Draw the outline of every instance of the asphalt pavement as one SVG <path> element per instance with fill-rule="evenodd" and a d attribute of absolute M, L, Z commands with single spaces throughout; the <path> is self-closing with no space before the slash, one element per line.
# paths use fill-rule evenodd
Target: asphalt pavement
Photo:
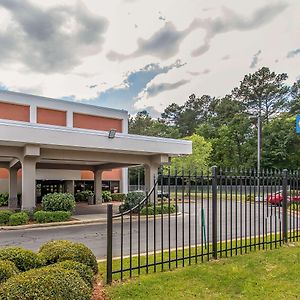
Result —
<path fill-rule="evenodd" d="M 148 219 L 148 229 L 146 225 L 146 220 L 142 218 L 139 225 L 135 217 L 133 221 L 131 235 L 129 220 L 124 218 L 123 237 L 123 254 L 128 256 L 130 249 L 130 240 L 132 240 L 132 254 L 137 253 L 139 244 L 141 252 L 145 252 L 147 243 L 149 252 L 153 251 L 155 242 L 156 250 L 172 248 L 184 246 L 211 242 L 212 230 L 212 226 L 211 219 L 212 215 L 211 202 L 203 201 L 203 207 L 199 200 L 196 205 L 195 201 L 189 205 L 189 203 L 179 204 L 179 215 L 172 215 L 156 216 L 155 221 L 153 217 Z M 220 201 L 218 203 L 218 240 L 232 239 L 264 234 L 272 232 L 279 231 L 281 227 L 281 218 L 282 208 L 260 203 Z M 52 240 L 64 239 L 83 243 L 91 249 L 99 259 L 105 258 L 106 254 L 106 223 L 100 224 L 88 224 L 68 226 L 44 228 L 20 230 L 0 230 L 0 247 L 14 246 L 18 246 L 33 250 L 38 250 L 43 243 Z M 113 225 L 113 256 L 120 256 L 121 240 L 121 225 L 120 220 L 115 219 Z M 288 221 L 289 228 L 297 228 L 299 218 L 295 216 Z M 155 235 L 154 232 L 154 223 L 155 225 Z"/>

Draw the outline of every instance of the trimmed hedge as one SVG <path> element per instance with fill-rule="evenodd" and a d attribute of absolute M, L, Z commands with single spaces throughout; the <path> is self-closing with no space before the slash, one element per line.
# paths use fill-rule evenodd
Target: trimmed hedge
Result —
<path fill-rule="evenodd" d="M 145 192 L 139 191 L 135 192 L 130 192 L 128 193 L 125 201 L 124 204 L 120 205 L 119 207 L 119 211 L 122 212 L 126 211 L 132 208 L 142 201 L 145 197 L 146 196 Z M 139 208 L 138 208 L 134 210 L 134 212 L 138 212 Z"/>
<path fill-rule="evenodd" d="M 13 262 L 17 268 L 21 271 L 25 271 L 43 266 L 45 263 L 44 259 L 37 254 L 30 250 L 25 249 L 18 247 L 11 247 L 7 248 L 4 248 L 0 249 L 0 260 L 7 260 Z"/>
<path fill-rule="evenodd" d="M 37 299 L 44 300 L 57 300 L 61 299 L 66 300 L 92 300 L 92 292 L 90 288 L 79 275 L 78 272 L 57 267 L 53 268 L 45 267 L 42 268 L 25 272 L 10 278 L 3 284 L 1 293 L 2 293 L 4 299 L 15 300 L 20 300 L 18 299 L 27 300 Z"/>
<path fill-rule="evenodd" d="M 72 212 L 74 210 L 75 206 L 75 199 L 73 195 L 69 193 L 51 193 L 53 194 L 48 194 L 43 197 L 42 200 L 42 205 L 44 210 L 47 211 L 68 211 Z"/>
<path fill-rule="evenodd" d="M 14 213 L 13 212 L 8 210 L 0 210 L 0 225 L 4 225 L 8 224 L 10 216 Z"/>
<path fill-rule="evenodd" d="M 117 201 L 122 202 L 126 200 L 126 194 L 122 193 L 115 193 L 111 194 L 112 201 Z"/>
<path fill-rule="evenodd" d="M 40 210 L 42 211 L 36 211 L 33 216 L 35 220 L 39 223 L 40 223 L 61 222 L 69 220 L 71 216 L 71 213 L 67 211 L 53 211 L 55 212 L 49 211 L 44 211 Z"/>
<path fill-rule="evenodd" d="M 29 220 L 29 217 L 27 213 L 25 212 L 20 212 L 18 213 L 13 213 L 9 218 L 9 225 L 14 226 L 20 225 L 27 224 Z"/>
<path fill-rule="evenodd" d="M 170 211 L 168 204 L 163 204 L 162 208 L 160 204 L 157 204 L 155 210 L 155 214 L 162 214 L 175 213 L 176 211 L 176 205 L 172 204 L 170 204 Z M 148 208 L 148 215 L 154 215 L 154 207 L 153 205 L 149 205 Z M 147 209 L 145 206 L 141 211 L 141 215 L 147 215 Z"/>
<path fill-rule="evenodd" d="M 102 198 L 103 202 L 108 202 L 112 200 L 112 196 L 110 191 L 103 191 L 102 194 Z"/>
<path fill-rule="evenodd" d="M 70 260 L 76 261 L 84 264 L 92 268 L 93 272 L 96 274 L 98 271 L 98 266 L 96 258 L 92 251 L 82 243 L 75 243 L 70 241 L 64 240 L 58 240 L 52 241 L 46 243 L 42 245 L 38 253 L 43 256 L 47 263 L 48 264 L 52 264 L 63 261 Z"/>
<path fill-rule="evenodd" d="M 9 194 L 7 193 L 0 193 L 0 206 L 8 206 L 8 204 Z"/>
<path fill-rule="evenodd" d="M 10 261 L 0 260 L 0 283 L 2 283 L 8 279 L 9 278 L 18 274 L 19 272 L 19 271 L 13 262 Z"/>
<path fill-rule="evenodd" d="M 62 268 L 68 270 L 72 270 L 78 272 L 81 278 L 91 287 L 93 286 L 94 278 L 94 274 L 91 268 L 88 266 L 79 262 L 74 261 L 70 260 L 65 260 L 67 261 L 59 262 L 48 267 L 57 267 Z"/>
<path fill-rule="evenodd" d="M 82 191 L 75 194 L 75 200 L 78 202 L 88 202 L 89 197 L 94 197 L 94 193 L 92 191 L 86 190 L 87 191 Z"/>

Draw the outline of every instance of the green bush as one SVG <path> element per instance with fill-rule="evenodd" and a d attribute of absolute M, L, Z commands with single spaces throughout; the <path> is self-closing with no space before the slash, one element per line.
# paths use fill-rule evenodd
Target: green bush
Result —
<path fill-rule="evenodd" d="M 145 193 L 141 191 L 137 191 L 139 192 L 130 192 L 128 193 L 126 198 L 124 204 L 120 205 L 119 208 L 120 212 L 123 212 L 128 210 L 132 208 L 142 201 L 145 197 Z M 138 208 L 134 210 L 134 212 L 138 212 L 139 209 Z"/>
<path fill-rule="evenodd" d="M 64 240 L 57 240 L 55 241 L 51 241 L 44 244 L 40 247 L 39 254 L 45 259 L 47 264 L 51 264 L 67 260 L 71 260 L 79 262 L 91 267 L 94 273 L 98 273 L 98 268 L 97 261 L 95 256 L 90 249 L 83 244 L 79 243 L 75 243 L 70 241 Z"/>
<path fill-rule="evenodd" d="M 169 205 L 167 204 L 163 204 L 162 208 L 160 204 L 157 204 L 155 210 L 155 214 L 168 214 L 169 212 L 170 211 L 170 214 L 176 212 L 176 205 L 172 204 L 170 204 L 170 210 L 169 209 Z M 148 206 L 148 215 L 154 215 L 154 207 L 152 204 Z M 145 206 L 141 211 L 141 215 L 147 215 L 147 209 Z"/>
<path fill-rule="evenodd" d="M 69 220 L 71 216 L 71 213 L 67 211 L 46 211 L 40 210 L 42 211 L 36 211 L 33 216 L 35 220 L 39 223 L 40 223 L 61 222 Z"/>
<path fill-rule="evenodd" d="M 18 269 L 23 272 L 31 269 L 40 267 L 45 264 L 45 263 L 44 259 L 37 254 L 30 250 L 25 249 L 18 247 L 10 247 L 8 248 L 4 248 L 0 249 L 0 260 L 7 260 L 13 262 Z"/>
<path fill-rule="evenodd" d="M 92 300 L 91 290 L 77 272 L 57 267 L 55 268 L 44 267 L 39 269 L 27 271 L 10 278 L 3 284 L 2 289 L 3 298 L 11 300 L 31 300 L 35 299 L 44 300 Z"/>
<path fill-rule="evenodd" d="M 255 199 L 254 195 L 247 195 L 246 197 L 246 201 L 249 201 L 254 202 L 255 200 Z"/>
<path fill-rule="evenodd" d="M 112 199 L 111 192 L 109 191 L 103 191 L 102 194 L 102 198 L 103 202 L 110 202 Z"/>
<path fill-rule="evenodd" d="M 42 200 L 42 205 L 44 210 L 47 211 L 68 211 L 72 212 L 74 210 L 75 206 L 75 199 L 73 195 L 69 193 L 51 193 L 53 194 L 48 194 L 43 197 Z"/>
<path fill-rule="evenodd" d="M 112 201 L 117 201 L 121 202 L 125 201 L 126 197 L 126 194 L 122 193 L 114 193 L 112 194 L 111 195 Z"/>
<path fill-rule="evenodd" d="M 4 225 L 8 223 L 9 221 L 10 216 L 14 213 L 13 212 L 8 210 L 0 210 L 0 225 Z"/>
<path fill-rule="evenodd" d="M 8 206 L 8 204 L 9 194 L 7 193 L 0 193 L 0 206 Z"/>
<path fill-rule="evenodd" d="M 21 212 L 17 213 L 13 213 L 9 218 L 9 225 L 13 226 L 27 224 L 29 220 L 29 217 L 27 213 L 25 212 Z"/>
<path fill-rule="evenodd" d="M 13 262 L 10 261 L 0 260 L 0 284 L 7 280 L 9 278 L 18 274 L 19 272 L 19 271 Z"/>
<path fill-rule="evenodd" d="M 79 273 L 80 277 L 91 287 L 93 286 L 94 278 L 94 274 L 91 268 L 88 266 L 79 262 L 74 261 L 70 260 L 68 260 L 54 264 L 48 267 L 57 267 L 69 270 L 73 270 Z"/>
<path fill-rule="evenodd" d="M 87 202 L 89 198 L 90 197 L 94 197 L 94 193 L 92 191 L 86 190 L 87 191 L 82 191 L 75 194 L 75 198 L 76 202 Z"/>

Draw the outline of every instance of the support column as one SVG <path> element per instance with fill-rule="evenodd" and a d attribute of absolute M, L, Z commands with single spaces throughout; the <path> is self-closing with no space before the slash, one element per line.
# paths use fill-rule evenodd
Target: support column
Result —
<path fill-rule="evenodd" d="M 128 193 L 128 168 L 122 168 L 122 178 L 120 182 L 120 192 L 126 194 Z"/>
<path fill-rule="evenodd" d="M 10 168 L 9 171 L 9 196 L 8 205 L 9 209 L 17 209 L 18 207 L 17 188 L 17 175 L 18 169 L 16 168 Z"/>
<path fill-rule="evenodd" d="M 154 178 L 157 179 L 158 175 L 158 169 L 160 165 L 155 163 L 152 163 L 154 164 L 144 166 L 145 170 L 145 188 L 147 193 L 151 190 L 154 184 Z M 152 202 L 154 198 L 152 193 L 152 195 L 150 197 L 150 201 Z"/>
<path fill-rule="evenodd" d="M 94 204 L 102 204 L 102 176 L 103 170 L 97 170 L 95 171 L 94 172 L 94 185 L 95 201 L 96 203 Z"/>
<path fill-rule="evenodd" d="M 22 162 L 22 204 L 21 209 L 31 211 L 35 208 L 36 204 L 36 158 L 34 157 L 25 157 Z"/>
<path fill-rule="evenodd" d="M 66 180 L 65 183 L 65 191 L 66 193 L 70 193 L 70 194 L 74 195 L 74 180 Z"/>

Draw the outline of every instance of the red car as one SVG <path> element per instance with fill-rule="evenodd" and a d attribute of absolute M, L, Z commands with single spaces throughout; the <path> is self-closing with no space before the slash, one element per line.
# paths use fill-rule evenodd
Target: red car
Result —
<path fill-rule="evenodd" d="M 283 196 L 281 192 L 276 192 L 278 193 L 270 194 L 267 197 L 267 201 L 271 204 L 276 205 L 280 205 L 283 200 Z M 300 195 L 295 195 L 297 196 L 289 196 L 287 197 L 287 201 L 294 202 L 300 202 Z"/>

